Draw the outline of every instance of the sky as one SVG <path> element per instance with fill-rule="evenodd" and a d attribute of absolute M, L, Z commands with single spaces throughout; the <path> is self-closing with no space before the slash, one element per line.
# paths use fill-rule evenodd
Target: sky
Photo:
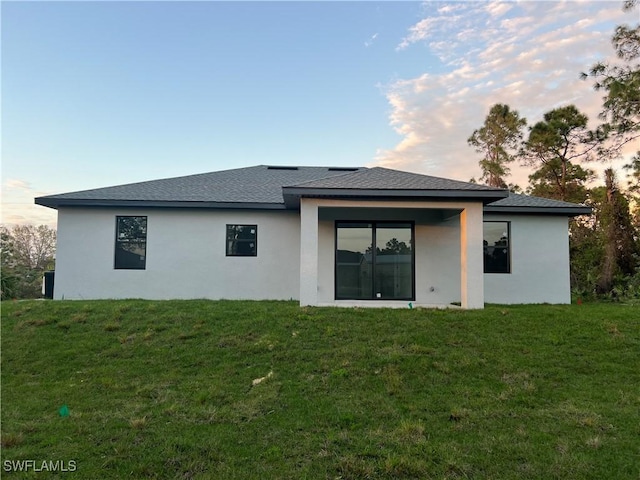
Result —
<path fill-rule="evenodd" d="M 602 96 L 578 76 L 597 61 L 615 58 L 609 40 L 617 24 L 638 22 L 638 11 L 624 13 L 621 1 L 574 1 L 348 2 L 86 1 L 57 2 L 1 1 L 1 6 L 2 224 L 56 224 L 56 211 L 32 203 L 39 196 L 262 164 L 285 165 L 379 166 L 467 181 L 480 175 L 478 155 L 466 140 L 482 124 L 492 104 L 505 103 L 535 124 L 550 109 L 573 103 L 596 124 Z M 514 164 L 510 181 L 526 186 L 529 170 Z M 637 142 L 628 146 L 628 153 L 640 148 Z M 590 165 L 598 171 L 609 165 Z"/>

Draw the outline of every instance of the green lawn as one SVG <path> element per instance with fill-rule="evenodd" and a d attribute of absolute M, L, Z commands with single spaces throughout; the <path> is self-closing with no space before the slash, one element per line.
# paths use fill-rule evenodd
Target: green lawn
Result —
<path fill-rule="evenodd" d="M 640 479 L 640 308 L 636 306 L 591 304 L 564 306 L 490 306 L 483 311 L 299 308 L 294 302 L 126 301 L 34 301 L 2 303 L 2 475 L 11 478 L 118 479 L 122 478 L 239 479 L 396 478 Z M 10 472 L 16 460 L 52 461 L 73 462 L 74 473 Z M 69 416 L 60 416 L 62 405 L 68 406 Z"/>

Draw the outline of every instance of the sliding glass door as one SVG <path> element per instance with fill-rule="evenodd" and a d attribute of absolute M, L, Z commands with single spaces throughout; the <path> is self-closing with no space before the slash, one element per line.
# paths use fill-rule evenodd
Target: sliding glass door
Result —
<path fill-rule="evenodd" d="M 364 299 L 410 300 L 414 298 L 414 260 L 413 241 L 414 231 L 413 224 L 409 222 L 336 222 L 336 246 L 335 293 L 336 299 Z"/>

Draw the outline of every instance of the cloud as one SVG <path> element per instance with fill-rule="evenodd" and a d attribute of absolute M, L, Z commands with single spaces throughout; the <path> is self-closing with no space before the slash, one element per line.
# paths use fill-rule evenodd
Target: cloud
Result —
<path fill-rule="evenodd" d="M 618 3 L 570 2 L 463 2 L 432 7 L 432 3 L 425 4 L 425 16 L 410 28 L 397 47 L 398 51 L 409 49 L 414 44 L 426 45 L 441 62 L 439 68 L 410 78 L 398 79 L 387 86 L 386 95 L 391 109 L 389 118 L 391 127 L 403 138 L 392 148 L 378 149 L 374 164 L 464 180 L 479 176 L 478 155 L 466 142 L 473 130 L 481 126 L 491 105 L 503 102 L 516 109 L 533 124 L 541 119 L 543 113 L 559 106 L 573 103 L 595 123 L 601 106 L 601 94 L 594 92 L 590 83 L 579 79 L 579 74 L 598 60 L 614 57 L 609 40 L 615 25 L 629 20 Z M 529 171 L 514 165 L 511 180 L 525 187 Z M 628 150 L 640 148 L 637 143 Z"/>
<path fill-rule="evenodd" d="M 364 42 L 364 46 L 368 48 L 369 47 L 371 46 L 378 37 L 378 33 L 373 34 L 368 40 Z"/>
<path fill-rule="evenodd" d="M 11 189 L 19 189 L 30 190 L 30 184 L 27 182 L 22 180 L 16 179 L 9 179 L 5 181 L 5 187 Z"/>
<path fill-rule="evenodd" d="M 496 18 L 500 17 L 512 9 L 513 5 L 510 3 L 502 1 L 491 1 L 486 4 L 485 10 L 491 17 Z"/>
<path fill-rule="evenodd" d="M 449 15 L 448 10 L 443 16 L 431 17 L 424 19 L 409 29 L 409 35 L 404 38 L 398 46 L 396 50 L 402 50 L 408 47 L 414 43 L 422 41 L 432 37 L 434 32 L 446 32 L 454 28 L 454 23 L 461 21 L 462 17 L 457 15 Z"/>
<path fill-rule="evenodd" d="M 53 192 L 44 192 L 38 191 L 32 188 L 30 183 L 20 179 L 6 179 L 3 184 L 1 199 L 2 208 L 1 215 L 1 222 L 3 225 L 44 224 L 55 228 L 57 221 L 57 213 L 55 210 L 36 205 L 34 203 L 34 198 L 40 196 L 46 195 Z"/>

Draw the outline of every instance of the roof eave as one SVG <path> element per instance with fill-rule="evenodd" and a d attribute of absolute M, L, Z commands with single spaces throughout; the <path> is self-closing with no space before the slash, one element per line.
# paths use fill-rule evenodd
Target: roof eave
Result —
<path fill-rule="evenodd" d="M 194 208 L 217 209 L 254 209 L 281 210 L 286 208 L 283 203 L 241 202 L 219 202 L 197 201 L 169 201 L 147 200 L 121 200 L 99 199 L 76 199 L 43 197 L 39 197 L 34 199 L 36 204 L 47 207 L 56 209 L 60 207 L 100 207 L 149 208 Z"/>
<path fill-rule="evenodd" d="M 285 204 L 290 208 L 296 208 L 299 204 L 300 198 L 320 198 L 359 199 L 374 200 L 379 199 L 410 200 L 448 200 L 481 201 L 486 204 L 508 197 L 508 190 L 502 190 L 424 190 L 394 189 L 360 189 L 282 187 Z"/>
<path fill-rule="evenodd" d="M 592 211 L 591 207 L 582 206 L 570 207 L 550 207 L 512 206 L 498 206 L 486 205 L 484 208 L 484 213 L 506 213 L 511 214 L 515 213 L 522 214 L 537 214 L 567 216 L 590 215 Z"/>

